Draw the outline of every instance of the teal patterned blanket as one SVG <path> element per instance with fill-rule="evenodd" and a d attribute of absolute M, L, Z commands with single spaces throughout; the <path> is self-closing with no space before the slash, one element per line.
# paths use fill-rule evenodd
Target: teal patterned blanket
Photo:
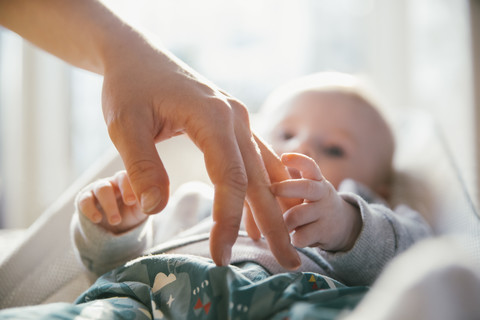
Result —
<path fill-rule="evenodd" d="M 0 311 L 0 319 L 283 319 L 333 319 L 355 307 L 368 290 L 366 287 L 347 287 L 332 279 L 315 273 L 290 272 L 272 276 L 258 264 L 247 262 L 235 266 L 217 267 L 210 260 L 194 256 L 178 255 L 153 255 L 134 260 L 102 276 L 73 304 L 61 303 L 10 309 Z"/>

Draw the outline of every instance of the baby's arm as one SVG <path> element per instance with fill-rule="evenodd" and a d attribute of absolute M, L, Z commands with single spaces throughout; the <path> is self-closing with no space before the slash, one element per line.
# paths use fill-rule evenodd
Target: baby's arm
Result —
<path fill-rule="evenodd" d="M 210 186 L 200 183 L 191 182 L 180 186 L 172 196 L 167 206 L 161 213 L 149 216 L 143 214 L 131 191 L 130 185 L 125 171 L 121 171 L 112 177 L 96 181 L 88 186 L 79 193 L 76 200 L 76 211 L 73 217 L 71 225 L 74 248 L 82 263 L 93 273 L 98 276 L 130 260 L 143 255 L 155 245 L 174 239 L 183 231 L 193 226 L 201 219 L 210 215 L 213 201 L 213 191 Z"/>
<path fill-rule="evenodd" d="M 283 214 L 289 232 L 293 232 L 292 237 L 293 244 L 298 247 L 318 247 L 324 250 L 335 252 L 340 251 L 347 251 L 352 248 L 362 228 L 362 219 L 358 208 L 352 205 L 339 196 L 335 189 L 323 176 L 318 166 L 313 159 L 301 154 L 290 153 L 282 155 L 282 161 L 287 167 L 299 170 L 302 177 L 298 179 L 291 179 L 272 184 L 272 192 L 279 197 L 304 199 L 303 203 L 292 207 Z"/>
<path fill-rule="evenodd" d="M 129 180 L 126 171 L 119 171 L 114 176 L 94 182 L 81 191 L 77 198 L 77 205 L 79 212 L 91 221 L 106 230 L 114 234 L 119 234 L 130 230 L 137 226 L 146 220 L 148 216 L 142 212 L 134 194 Z"/>
<path fill-rule="evenodd" d="M 84 265 L 96 275 L 100 275 L 125 262 L 140 255 L 153 243 L 153 231 L 152 220 L 147 220 L 148 216 L 141 211 L 139 205 L 134 196 L 127 176 L 125 171 L 121 171 L 111 177 L 97 181 L 84 188 L 78 195 L 76 201 L 76 211 L 73 217 L 71 227 L 75 251 Z"/>
<path fill-rule="evenodd" d="M 312 246 L 319 248 L 320 255 L 330 264 L 334 271 L 337 279 L 348 285 L 371 285 L 388 262 L 416 242 L 431 235 L 431 230 L 421 215 L 405 206 L 400 206 L 393 211 L 389 208 L 381 204 L 369 204 L 358 195 L 341 189 L 339 193 L 321 175 L 320 171 L 313 160 L 303 155 L 291 154 L 282 155 L 282 160 L 286 166 L 300 170 L 303 178 L 296 180 L 292 179 L 272 185 L 273 192 L 278 196 L 303 198 L 304 202 L 285 211 L 285 221 L 290 231 L 295 231 L 292 237 L 294 244 L 299 247 Z M 335 243 L 342 243 L 342 239 L 347 244 L 336 247 Z"/>

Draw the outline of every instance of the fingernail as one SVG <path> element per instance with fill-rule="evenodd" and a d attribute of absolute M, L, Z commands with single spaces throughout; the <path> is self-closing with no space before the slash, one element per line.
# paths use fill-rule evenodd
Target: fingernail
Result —
<path fill-rule="evenodd" d="M 119 215 L 115 215 L 111 217 L 110 220 L 110 224 L 112 225 L 116 225 L 120 223 L 121 221 L 121 217 Z"/>
<path fill-rule="evenodd" d="M 134 205 L 136 202 L 136 197 L 133 195 L 129 196 L 125 199 L 127 205 Z"/>
<path fill-rule="evenodd" d="M 146 213 L 151 213 L 157 206 L 160 203 L 161 199 L 161 193 L 158 187 L 153 187 L 141 194 L 141 206 L 142 210 Z"/>
<path fill-rule="evenodd" d="M 93 215 L 92 219 L 94 223 L 100 223 L 102 220 L 102 215 L 97 213 Z"/>

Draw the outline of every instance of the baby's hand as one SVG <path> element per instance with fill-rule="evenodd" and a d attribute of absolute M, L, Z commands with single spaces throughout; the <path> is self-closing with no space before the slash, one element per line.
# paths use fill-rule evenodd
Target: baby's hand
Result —
<path fill-rule="evenodd" d="M 296 247 L 316 246 L 329 251 L 347 251 L 352 248 L 360 232 L 362 225 L 359 209 L 351 205 L 343 200 L 329 181 L 324 178 L 318 166 L 314 160 L 302 154 L 292 153 L 282 154 L 282 161 L 287 167 L 299 170 L 301 174 L 301 179 L 290 179 L 272 184 L 272 191 L 277 197 L 292 198 L 300 198 L 304 200 L 301 204 L 292 207 L 284 213 L 284 219 L 288 229 L 292 233 L 292 242 Z"/>
<path fill-rule="evenodd" d="M 94 223 L 115 234 L 125 232 L 133 228 L 143 222 L 148 216 L 143 213 L 132 189 L 126 171 L 119 171 L 114 176 L 104 179 L 99 180 L 91 184 L 81 192 L 77 198 L 77 206 L 81 214 L 85 216 Z"/>

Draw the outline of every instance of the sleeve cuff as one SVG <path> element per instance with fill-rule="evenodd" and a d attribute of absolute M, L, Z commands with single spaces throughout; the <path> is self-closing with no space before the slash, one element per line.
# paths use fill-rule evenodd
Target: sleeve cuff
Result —
<path fill-rule="evenodd" d="M 371 285 L 377 277 L 387 262 L 392 259 L 395 253 L 395 233 L 385 213 L 386 210 L 391 210 L 381 205 L 369 205 L 358 195 L 351 193 L 339 193 L 344 200 L 360 209 L 363 224 L 362 229 L 352 249 L 345 252 L 329 252 L 320 250 L 320 254 L 330 263 L 338 276 L 346 285 Z"/>
<path fill-rule="evenodd" d="M 77 211 L 74 215 L 71 226 L 74 245 L 75 245 L 76 253 L 80 258 L 83 264 L 91 271 L 98 275 L 100 275 L 140 255 L 150 246 L 149 240 L 151 238 L 150 218 L 137 227 L 127 232 L 116 235 L 109 232 L 97 225 L 93 223 Z"/>

